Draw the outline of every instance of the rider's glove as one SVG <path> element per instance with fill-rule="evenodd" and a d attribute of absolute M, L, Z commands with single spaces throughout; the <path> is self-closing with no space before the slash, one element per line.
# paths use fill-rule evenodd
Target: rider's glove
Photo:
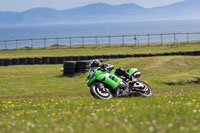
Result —
<path fill-rule="evenodd" d="M 114 69 L 114 65 L 106 64 L 102 64 L 101 67 L 103 71 L 111 70 Z"/>
<path fill-rule="evenodd" d="M 108 67 L 108 64 L 102 64 L 101 67 L 104 71 L 106 71 Z"/>

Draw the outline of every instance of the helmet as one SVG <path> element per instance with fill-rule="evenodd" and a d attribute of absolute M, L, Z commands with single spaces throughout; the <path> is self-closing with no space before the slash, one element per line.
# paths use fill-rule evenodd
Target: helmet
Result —
<path fill-rule="evenodd" d="M 98 59 L 94 60 L 93 60 L 90 65 L 92 67 L 98 67 L 102 64 L 101 63 Z"/>

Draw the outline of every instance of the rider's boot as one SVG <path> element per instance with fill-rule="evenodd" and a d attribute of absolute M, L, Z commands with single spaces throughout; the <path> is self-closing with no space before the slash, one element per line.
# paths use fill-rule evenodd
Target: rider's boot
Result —
<path fill-rule="evenodd" d="M 126 83 L 121 82 L 119 86 L 117 87 L 116 92 L 116 97 L 126 97 L 130 95 L 129 89 L 129 85 Z"/>
<path fill-rule="evenodd" d="M 123 76 L 128 79 L 131 80 L 132 80 L 132 75 L 131 75 L 126 71 L 122 68 L 117 68 L 116 71 L 118 75 Z"/>
<path fill-rule="evenodd" d="M 132 80 L 132 77 L 134 77 L 127 72 L 126 73 L 126 77 L 130 80 Z"/>
<path fill-rule="evenodd" d="M 122 96 L 125 97 L 126 97 L 130 96 L 129 87 L 128 85 L 122 92 Z"/>

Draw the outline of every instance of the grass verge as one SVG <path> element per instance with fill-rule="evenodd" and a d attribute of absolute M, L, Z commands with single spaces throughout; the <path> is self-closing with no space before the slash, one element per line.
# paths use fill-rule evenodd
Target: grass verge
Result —
<path fill-rule="evenodd" d="M 155 132 L 172 133 L 183 132 L 194 132 L 198 133 L 200 130 L 200 87 L 198 82 L 187 82 L 190 81 L 194 81 L 198 78 L 200 74 L 199 70 L 200 66 L 199 57 L 192 57 L 171 56 L 167 57 L 134 58 L 119 60 L 113 60 L 107 62 L 115 65 L 115 67 L 122 67 L 126 69 L 133 67 L 137 67 L 143 74 L 140 80 L 144 80 L 150 84 L 154 91 L 154 97 L 150 98 L 144 98 L 140 97 L 136 98 L 119 98 L 108 100 L 101 100 L 95 99 L 90 96 L 89 91 L 85 84 L 85 79 L 87 74 L 81 74 L 73 78 L 62 77 L 62 73 L 58 71 L 62 65 L 49 65 L 17 66 L 0 67 L 0 132 L 34 132 L 76 132 L 81 133 L 85 132 L 89 133 L 96 132 L 104 132 L 108 133 L 113 132 L 126 132 L 130 133 L 134 132 L 138 133 Z M 181 82 L 184 84 L 175 84 L 169 85 L 168 82 L 178 83 Z"/>
<path fill-rule="evenodd" d="M 100 45 L 98 48 L 94 46 L 88 45 L 87 44 L 84 48 L 79 46 L 67 47 L 62 46 L 56 47 L 49 47 L 45 49 L 40 48 L 30 49 L 7 50 L 1 50 L 0 53 L 0 58 L 10 58 L 29 57 L 46 57 L 57 56 L 55 57 L 64 56 L 80 56 L 95 55 L 99 55 L 106 54 L 104 55 L 115 54 L 130 54 L 149 53 L 158 53 L 159 50 L 159 53 L 169 52 L 186 51 L 193 51 L 200 50 L 200 42 L 191 42 L 190 44 L 182 43 L 181 43 L 174 45 L 174 43 L 166 43 L 162 45 L 158 44 L 152 44 L 148 45 L 144 44 L 138 45 L 124 45 L 126 46 L 118 45 L 110 45 L 112 46 L 106 45 Z"/>

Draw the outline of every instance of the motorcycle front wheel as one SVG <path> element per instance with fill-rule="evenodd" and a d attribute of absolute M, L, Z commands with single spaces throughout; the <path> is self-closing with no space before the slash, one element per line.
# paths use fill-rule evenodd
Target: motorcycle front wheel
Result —
<path fill-rule="evenodd" d="M 93 97 L 96 98 L 105 99 L 109 99 L 113 98 L 113 96 L 109 89 L 109 88 L 106 87 L 103 83 L 97 82 L 95 83 L 90 87 L 90 91 Z"/>

